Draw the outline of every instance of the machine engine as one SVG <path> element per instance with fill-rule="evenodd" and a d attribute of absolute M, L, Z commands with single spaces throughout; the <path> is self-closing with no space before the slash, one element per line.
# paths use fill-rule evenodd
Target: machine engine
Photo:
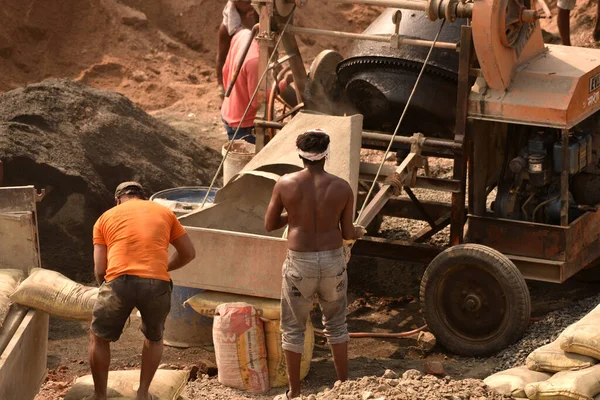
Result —
<path fill-rule="evenodd" d="M 560 131 L 546 128 L 532 131 L 530 127 L 516 126 L 508 133 L 505 158 L 501 174 L 505 179 L 498 186 L 497 195 L 491 206 L 496 217 L 549 224 L 560 224 L 560 183 L 562 166 L 562 144 Z M 585 211 L 593 210 L 595 204 L 577 204 L 582 196 L 577 199 L 571 193 L 585 191 L 586 182 L 596 175 L 594 165 L 596 150 L 598 146 L 594 147 L 592 130 L 583 128 L 570 131 L 568 154 L 568 167 L 571 190 L 569 194 L 569 221 L 573 221 Z"/>

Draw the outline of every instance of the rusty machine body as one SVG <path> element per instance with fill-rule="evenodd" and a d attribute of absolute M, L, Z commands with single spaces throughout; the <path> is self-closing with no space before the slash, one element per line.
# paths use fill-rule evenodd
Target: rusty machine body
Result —
<path fill-rule="evenodd" d="M 373 196 L 359 194 L 359 201 L 366 202 L 357 222 L 366 226 L 382 215 L 427 221 L 429 226 L 409 241 L 391 240 L 368 236 L 355 244 L 352 253 L 428 263 L 421 285 L 421 299 L 426 322 L 443 346 L 461 355 L 482 355 L 495 352 L 520 338 L 530 321 L 530 299 L 525 279 L 562 283 L 579 271 L 595 264 L 600 256 L 600 213 L 595 207 L 600 201 L 600 186 L 593 186 L 599 179 L 600 126 L 597 119 L 600 106 L 600 50 L 543 44 L 538 14 L 528 0 L 427 0 L 330 0 L 340 3 L 369 4 L 390 7 L 362 34 L 330 31 L 293 25 L 295 7 L 318 7 L 317 1 L 257 0 L 252 1 L 261 18 L 257 37 L 261 48 L 259 70 L 292 70 L 297 98 L 284 101 L 285 110 L 277 117 L 272 97 L 264 98 L 273 81 L 263 81 L 258 93 L 263 102 L 256 119 L 257 151 L 284 125 L 285 119 L 301 108 L 334 116 L 353 111 L 364 115 L 363 147 L 396 151 L 404 160 L 396 167 L 361 163 L 360 179 L 380 184 Z M 347 37 L 357 42 L 348 59 L 333 51 L 324 51 L 315 60 L 307 73 L 297 45 L 295 34 Z M 454 159 L 452 179 L 436 179 L 421 173 L 425 158 L 432 156 Z M 434 189 L 451 193 L 450 204 L 419 201 L 412 188 Z M 450 224 L 450 246 L 441 248 L 422 243 Z M 411 101 L 402 124 L 396 126 L 409 97 Z M 418 87 L 410 94 L 419 72 L 423 73 Z M 279 42 L 283 45 L 286 56 L 277 55 Z M 404 190 L 409 198 L 397 196 Z"/>

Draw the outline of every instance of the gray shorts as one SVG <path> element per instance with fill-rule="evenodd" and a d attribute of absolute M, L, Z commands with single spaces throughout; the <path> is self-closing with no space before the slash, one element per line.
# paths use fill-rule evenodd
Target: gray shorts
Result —
<path fill-rule="evenodd" d="M 118 340 L 121 335 L 126 322 L 134 308 L 139 309 L 142 319 L 141 331 L 147 339 L 153 341 L 161 341 L 163 335 L 165 320 L 170 310 L 172 287 L 172 282 L 154 279 L 141 278 L 133 275 L 122 275 L 109 282 L 105 282 L 101 285 L 96 303 L 94 308 L 91 329 L 96 336 L 106 341 L 113 342 Z"/>
<path fill-rule="evenodd" d="M 282 270 L 283 280 L 281 302 L 281 316 L 282 346 L 284 350 L 299 353 L 303 352 L 306 323 L 315 300 L 319 302 L 323 315 L 324 332 L 329 344 L 341 344 L 349 341 L 346 321 L 347 293 L 348 282 L 344 252 L 342 248 L 334 250 L 317 252 L 302 252 L 288 251 Z"/>

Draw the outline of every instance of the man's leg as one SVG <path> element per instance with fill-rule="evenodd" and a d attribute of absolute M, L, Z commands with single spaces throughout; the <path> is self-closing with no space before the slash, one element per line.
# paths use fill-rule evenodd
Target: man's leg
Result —
<path fill-rule="evenodd" d="M 563 9 L 559 7 L 558 10 L 558 14 L 557 23 L 562 44 L 567 46 L 571 46 L 570 35 L 570 9 Z"/>
<path fill-rule="evenodd" d="M 106 400 L 107 390 L 108 373 L 110 362 L 110 342 L 118 340 L 125 324 L 133 308 L 127 295 L 129 291 L 127 287 L 126 277 L 119 277 L 112 281 L 101 285 L 98 293 L 98 297 L 94 306 L 90 338 L 91 341 L 89 353 L 90 365 L 93 377 L 95 390 L 95 400 Z"/>
<path fill-rule="evenodd" d="M 349 338 L 346 321 L 348 280 L 347 276 L 345 258 L 342 250 L 340 248 L 339 255 L 332 259 L 329 266 L 322 269 L 322 277 L 319 292 L 319 301 L 323 314 L 324 333 L 331 347 L 336 371 L 339 380 L 344 381 L 348 379 L 348 356 L 347 351 Z"/>
<path fill-rule="evenodd" d="M 162 357 L 164 347 L 162 339 L 158 341 L 154 341 L 146 339 L 145 338 L 142 353 L 142 361 L 140 379 L 140 385 L 137 394 L 137 400 L 143 400 L 150 399 L 149 388 Z"/>
<path fill-rule="evenodd" d="M 313 305 L 313 300 L 306 297 L 302 294 L 301 289 L 308 294 L 312 292 L 310 286 L 315 284 L 315 279 L 307 276 L 302 277 L 302 268 L 299 261 L 286 260 L 285 272 L 282 286 L 281 301 L 281 317 L 282 347 L 285 354 L 289 383 L 289 388 L 288 397 L 292 398 L 300 396 L 301 387 L 300 378 L 301 358 L 304 348 L 304 336 L 306 329 L 306 323 Z"/>
<path fill-rule="evenodd" d="M 91 342 L 89 352 L 89 360 L 93 378 L 95 394 L 94 400 L 105 400 L 107 397 L 107 390 L 108 374 L 110 363 L 110 343 L 98 337 L 91 331 L 90 336 Z"/>
<path fill-rule="evenodd" d="M 141 330 L 145 336 L 144 346 L 142 352 L 142 363 L 140 377 L 140 384 L 137 394 L 137 400 L 144 400 L 151 399 L 149 392 L 150 385 L 162 358 L 163 350 L 163 336 L 165 321 L 170 311 L 171 301 L 172 286 L 171 282 L 152 279 L 137 278 L 136 280 L 138 287 L 138 298 L 136 302 L 136 306 L 140 312 L 142 319 L 142 323 Z"/>
<path fill-rule="evenodd" d="M 339 380 L 342 381 L 346 381 L 348 378 L 348 342 L 337 344 L 331 344 L 332 351 L 335 370 Z"/>

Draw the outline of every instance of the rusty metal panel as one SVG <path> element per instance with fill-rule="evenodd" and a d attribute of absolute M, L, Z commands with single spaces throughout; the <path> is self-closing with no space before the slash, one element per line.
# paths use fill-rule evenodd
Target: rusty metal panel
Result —
<path fill-rule="evenodd" d="M 508 90 L 496 89 L 476 85 L 470 95 L 469 108 L 469 118 L 505 122 L 512 122 L 529 125 L 569 129 L 600 109 L 600 87 L 599 83 L 600 66 L 597 62 L 600 58 L 600 50 L 556 45 L 546 45 L 548 49 L 543 55 L 533 60 L 517 71 Z"/>
<path fill-rule="evenodd" d="M 22 269 L 27 275 L 30 268 L 36 267 L 40 267 L 39 249 L 36 226 L 33 212 L 23 212 L 21 213 L 0 213 L 0 268 L 9 268 Z"/>
<path fill-rule="evenodd" d="M 576 273 L 592 264 L 600 258 L 600 210 L 595 212 L 587 212 L 576 220 L 571 223 L 567 231 L 567 235 L 566 239 L 567 243 L 567 262 L 563 274 L 563 280 L 567 279 Z"/>
<path fill-rule="evenodd" d="M 356 242 L 352 250 L 352 255 L 377 257 L 424 264 L 428 264 L 444 249 L 434 246 L 414 243 L 401 240 L 392 240 L 373 237 L 366 237 Z"/>
<path fill-rule="evenodd" d="M 197 256 L 191 263 L 184 267 L 171 273 L 171 277 L 176 285 L 261 297 L 280 299 L 282 278 L 281 269 L 286 256 L 287 246 L 287 241 L 283 239 L 242 233 L 216 230 L 186 226 L 187 231 L 196 249 Z"/>
<path fill-rule="evenodd" d="M 469 215 L 467 241 L 488 246 L 506 254 L 557 261 L 566 261 L 566 248 L 567 244 L 566 237 L 568 228 L 564 227 L 533 223 L 512 220 L 481 217 Z"/>
<path fill-rule="evenodd" d="M 34 186 L 27 186 L 23 187 L 0 187 L 0 212 L 17 212 L 30 211 L 34 213 L 36 205 L 36 192 Z"/>
<path fill-rule="evenodd" d="M 508 254 L 504 255 L 511 260 L 517 267 L 525 279 L 555 283 L 561 283 L 566 279 L 563 279 L 563 270 L 566 264 L 564 261 L 551 261 L 533 258 L 516 256 Z"/>

